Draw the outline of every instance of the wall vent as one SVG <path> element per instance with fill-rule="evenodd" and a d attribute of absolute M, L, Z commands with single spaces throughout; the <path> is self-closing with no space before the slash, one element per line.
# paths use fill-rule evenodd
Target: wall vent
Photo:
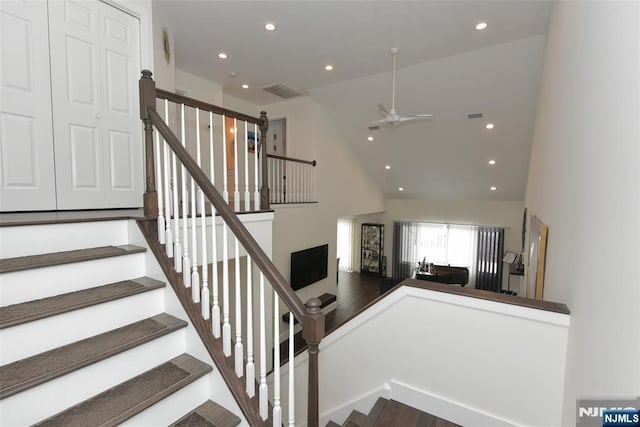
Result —
<path fill-rule="evenodd" d="M 477 113 L 472 113 L 468 114 L 468 119 L 476 119 L 483 118 L 483 113 L 481 112 Z"/>
<path fill-rule="evenodd" d="M 288 99 L 304 95 L 305 94 L 292 88 L 283 83 L 278 83 L 263 87 L 262 90 L 266 91 L 283 99 Z"/>
<path fill-rule="evenodd" d="M 381 128 L 377 125 L 373 125 L 368 127 L 369 131 L 373 131 L 378 130 Z"/>

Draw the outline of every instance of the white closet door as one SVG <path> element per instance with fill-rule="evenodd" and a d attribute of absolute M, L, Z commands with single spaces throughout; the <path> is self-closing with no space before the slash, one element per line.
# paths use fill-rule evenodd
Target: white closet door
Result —
<path fill-rule="evenodd" d="M 66 0 L 49 2 L 49 19 L 51 54 L 51 78 L 54 83 L 52 92 L 54 123 L 57 198 L 58 209 L 79 209 L 141 206 L 142 202 L 142 168 L 141 127 L 137 111 L 137 83 L 139 71 L 139 23 L 136 19 L 121 11 L 97 1 L 77 1 Z"/>
<path fill-rule="evenodd" d="M 47 20 L 47 3 L 40 1 L 15 1 L 1 0 L 0 5 L 0 206 L 1 211 L 51 210 L 56 208 L 52 133 Z"/>
<path fill-rule="evenodd" d="M 99 26 L 101 47 L 100 68 L 104 73 L 101 83 L 102 139 L 104 145 L 105 191 L 105 199 L 106 207 L 128 207 L 141 206 L 143 190 L 143 165 L 142 124 L 139 115 L 138 82 L 140 71 L 140 55 L 139 20 L 99 1 Z"/>

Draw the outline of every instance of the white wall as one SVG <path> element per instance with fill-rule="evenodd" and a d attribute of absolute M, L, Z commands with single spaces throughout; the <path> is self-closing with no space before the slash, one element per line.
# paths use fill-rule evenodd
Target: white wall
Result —
<path fill-rule="evenodd" d="M 500 425 L 504 423 L 523 426 L 552 426 L 560 424 L 569 319 L 567 315 L 439 292 L 403 286 L 325 338 L 320 345 L 320 414 L 326 415 L 392 380 L 398 381 L 421 391 L 443 404 L 424 409 L 436 416 L 445 403 L 460 409 L 445 414 L 450 421 L 463 425 Z M 296 358 L 296 386 L 305 391 L 307 374 L 307 353 Z M 306 412 L 305 393 L 296 393 L 300 398 L 296 403 L 296 419 L 305 420 Z M 282 384 L 287 384 L 288 366 L 282 376 Z M 486 424 L 488 417 L 502 422 Z M 475 412 L 477 416 L 468 419 L 468 412 Z M 281 401 L 287 402 L 286 391 Z"/>
<path fill-rule="evenodd" d="M 186 92 L 188 97 L 193 98 L 210 103 L 214 105 L 222 105 L 223 97 L 222 90 L 222 86 L 189 73 L 180 69 L 175 69 L 175 85 L 176 89 Z"/>
<path fill-rule="evenodd" d="M 275 207 L 273 253 L 273 261 L 285 277 L 289 277 L 291 252 L 327 243 L 329 248 L 328 278 L 298 291 L 303 301 L 326 292 L 335 293 L 337 268 L 336 263 L 336 230 L 337 218 L 382 211 L 383 207 L 383 196 L 344 143 L 323 109 L 310 98 L 301 97 L 264 107 L 270 118 L 287 118 L 287 156 L 317 161 L 316 171 L 317 193 L 318 203 L 309 206 Z"/>
<path fill-rule="evenodd" d="M 417 221 L 462 224 L 498 226 L 505 228 L 505 250 L 519 251 L 522 245 L 521 241 L 522 219 L 524 206 L 523 202 L 515 201 L 446 200 L 410 199 L 386 199 L 385 204 L 385 211 L 381 219 L 385 225 L 385 252 L 388 258 L 388 276 L 392 274 L 391 264 L 393 253 L 393 221 Z M 505 263 L 503 275 L 503 288 L 507 288 L 508 267 Z"/>
<path fill-rule="evenodd" d="M 529 213 L 537 215 L 549 228 L 545 278 L 544 299 L 565 302 L 573 312 L 568 353 L 563 425 L 575 425 L 575 399 L 582 397 L 634 397 L 640 395 L 640 283 L 635 267 L 640 259 L 639 241 L 640 237 L 640 131 L 640 5 L 636 2 L 557 2 L 551 16 L 530 164 L 526 200 Z"/>

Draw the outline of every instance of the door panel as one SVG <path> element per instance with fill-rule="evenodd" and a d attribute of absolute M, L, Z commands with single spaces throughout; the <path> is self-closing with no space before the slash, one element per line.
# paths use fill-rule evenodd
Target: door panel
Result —
<path fill-rule="evenodd" d="M 143 183 L 143 158 L 142 127 L 139 115 L 138 88 L 138 79 L 140 71 L 140 55 L 139 20 L 106 4 L 98 2 L 100 20 L 99 25 L 101 48 L 101 69 L 105 71 L 101 93 L 102 127 L 104 146 L 104 169 L 110 173 L 105 174 L 105 202 L 107 207 L 137 207 L 142 205 Z"/>
<path fill-rule="evenodd" d="M 23 2 L 2 0 L 0 4 L 0 205 L 0 211 L 47 210 L 55 209 L 55 190 L 51 109 L 47 23 L 47 2 Z"/>
<path fill-rule="evenodd" d="M 140 63 L 139 23 L 137 19 L 113 7 L 98 1 L 66 1 L 50 3 L 51 50 L 62 54 L 51 56 L 52 80 L 66 83 L 53 87 L 56 172 L 59 209 L 136 207 L 142 205 L 143 182 L 142 159 L 142 133 L 137 104 L 137 85 Z"/>

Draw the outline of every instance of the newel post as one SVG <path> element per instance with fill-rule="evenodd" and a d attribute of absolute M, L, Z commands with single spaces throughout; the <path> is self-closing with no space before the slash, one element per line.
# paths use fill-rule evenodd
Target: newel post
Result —
<path fill-rule="evenodd" d="M 156 88 L 155 83 L 152 78 L 152 72 L 148 70 L 143 70 L 139 83 L 140 109 L 140 117 L 144 124 L 146 185 L 145 192 L 143 198 L 145 219 L 153 219 L 157 218 L 158 210 L 158 203 L 155 179 L 155 174 L 153 134 L 153 127 L 147 111 L 150 109 L 155 109 L 156 97 Z"/>
<path fill-rule="evenodd" d="M 270 200 L 268 182 L 268 169 L 267 146 L 268 146 L 267 135 L 269 124 L 266 111 L 260 111 L 260 117 L 261 121 L 260 128 L 260 144 L 262 156 L 261 160 L 262 174 L 262 185 L 260 189 L 260 210 L 266 210 L 270 208 Z"/>
<path fill-rule="evenodd" d="M 303 337 L 308 345 L 309 362 L 308 381 L 308 421 L 307 425 L 310 427 L 319 427 L 319 367 L 318 363 L 319 345 L 325 333 L 325 316 L 321 309 L 321 301 L 317 298 L 311 298 L 305 303 L 306 313 L 304 318 Z"/>

